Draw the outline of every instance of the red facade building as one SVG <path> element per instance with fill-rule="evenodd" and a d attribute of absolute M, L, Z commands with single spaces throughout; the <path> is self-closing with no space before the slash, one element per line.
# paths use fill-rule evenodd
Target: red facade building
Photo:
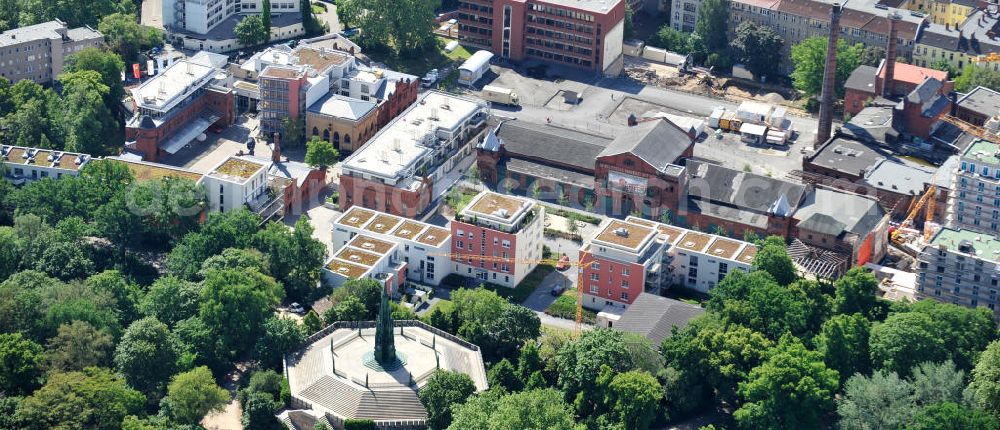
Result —
<path fill-rule="evenodd" d="M 459 5 L 459 39 L 466 45 L 491 51 L 500 58 L 517 62 L 528 60 L 551 62 L 589 69 L 611 75 L 619 75 L 623 66 L 622 50 L 624 30 L 625 4 L 624 0 L 460 0 Z"/>

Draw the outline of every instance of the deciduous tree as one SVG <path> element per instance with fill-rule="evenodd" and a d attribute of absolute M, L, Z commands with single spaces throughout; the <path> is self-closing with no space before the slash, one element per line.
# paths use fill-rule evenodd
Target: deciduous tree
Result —
<path fill-rule="evenodd" d="M 336 163 L 339 157 L 339 152 L 335 149 L 331 143 L 314 135 L 307 143 L 307 150 L 305 158 L 305 162 L 311 166 L 318 169 L 324 170 L 328 167 Z"/>
<path fill-rule="evenodd" d="M 269 30 L 265 27 L 262 19 L 260 15 L 245 15 L 234 28 L 234 33 L 239 43 L 243 45 L 253 46 L 264 43 L 269 39 Z"/>
<path fill-rule="evenodd" d="M 40 381 L 43 353 L 42 346 L 24 337 L 19 333 L 0 334 L 0 392 L 5 392 L 13 394 L 24 394 L 32 392 L 38 385 Z"/>
<path fill-rule="evenodd" d="M 982 410 L 989 411 L 1000 418 L 1000 341 L 992 341 L 979 357 L 978 361 L 972 373 L 972 379 L 970 386 L 975 404 Z"/>
<path fill-rule="evenodd" d="M 479 429 L 490 430 L 512 429 L 531 430 L 571 430 L 575 428 L 572 408 L 564 401 L 560 392 L 553 389 L 540 389 L 502 395 L 487 393 L 487 394 L 473 397 L 464 404 L 455 406 L 453 423 L 447 428 L 451 430 Z"/>
<path fill-rule="evenodd" d="M 84 321 L 73 321 L 70 323 L 59 326 L 57 335 L 49 340 L 48 347 L 45 356 L 46 367 L 51 372 L 78 371 L 91 366 L 102 367 L 108 367 L 115 347 L 114 340 L 111 335 L 94 327 Z"/>
<path fill-rule="evenodd" d="M 926 315 L 918 312 L 907 312 L 889 316 L 884 322 L 875 324 L 871 329 L 870 348 L 872 363 L 875 368 L 883 368 L 908 377 L 912 368 L 919 363 L 930 361 L 934 362 L 942 360 L 947 356 L 947 352 L 944 348 L 944 340 L 939 337 L 939 331 L 936 322 Z"/>
<path fill-rule="evenodd" d="M 126 329 L 115 351 L 114 360 L 117 369 L 123 375 L 131 386 L 141 391 L 151 399 L 160 399 L 170 378 L 178 369 L 178 360 L 181 354 L 179 340 L 166 325 L 152 317 L 147 317 L 135 322 Z"/>
<path fill-rule="evenodd" d="M 806 93 L 811 96 L 819 96 L 821 92 L 828 40 L 826 36 L 815 36 L 806 39 L 791 48 L 791 60 L 794 67 L 791 77 L 795 88 Z M 843 97 L 844 84 L 852 71 L 859 65 L 864 48 L 861 44 L 850 45 L 841 38 L 837 45 L 837 61 L 835 87 L 838 97 Z"/>
<path fill-rule="evenodd" d="M 257 334 L 262 332 L 264 322 L 284 296 L 281 286 L 270 277 L 253 270 L 245 271 L 227 269 L 209 272 L 204 280 L 199 316 L 214 333 L 221 338 L 229 351 L 237 353 L 247 351 L 253 347 Z"/>
<path fill-rule="evenodd" d="M 142 413 L 145 400 L 142 394 L 128 387 L 122 379 L 108 370 L 99 368 L 88 368 L 81 372 L 56 373 L 50 376 L 44 386 L 22 401 L 17 413 L 20 422 L 29 430 L 68 429 L 83 429 L 114 430 L 119 428 L 126 415 L 137 415 Z"/>
<path fill-rule="evenodd" d="M 255 355 L 264 368 L 280 368 L 283 354 L 301 343 L 305 340 L 305 334 L 297 322 L 290 318 L 284 318 L 272 316 L 264 322 L 262 334 L 255 345 Z"/>
<path fill-rule="evenodd" d="M 466 401 L 467 398 L 475 392 L 475 386 L 472 380 L 465 374 L 443 370 L 439 370 L 430 377 L 424 387 L 420 389 L 419 396 L 427 411 L 428 417 L 427 425 L 432 429 L 445 429 L 451 425 L 453 410 Z"/>
<path fill-rule="evenodd" d="M 212 411 L 221 411 L 230 400 L 228 392 L 217 385 L 211 373 L 207 367 L 201 366 L 175 376 L 168 386 L 167 396 L 164 400 L 165 407 L 168 411 L 170 416 L 179 423 L 187 425 L 196 425 L 208 413 Z"/>
<path fill-rule="evenodd" d="M 870 373 L 871 363 L 869 346 L 870 322 L 860 313 L 848 315 L 835 315 L 824 323 L 820 332 L 816 339 L 817 351 L 824 355 L 824 360 L 827 366 L 838 371 L 842 383 L 857 372 L 864 375 Z"/>
<path fill-rule="evenodd" d="M 752 21 L 744 21 L 737 26 L 735 36 L 729 45 L 734 52 L 736 61 L 742 62 L 757 80 L 763 76 L 773 77 L 780 74 L 779 67 L 781 60 L 781 49 L 785 41 L 769 27 L 758 25 Z"/>
<path fill-rule="evenodd" d="M 842 397 L 837 402 L 837 411 L 840 418 L 838 425 L 842 430 L 859 430 L 880 428 L 889 429 L 901 429 L 917 411 L 913 399 L 913 389 L 911 384 L 901 378 L 894 372 L 882 370 L 876 372 L 870 377 L 857 374 L 847 379 Z"/>

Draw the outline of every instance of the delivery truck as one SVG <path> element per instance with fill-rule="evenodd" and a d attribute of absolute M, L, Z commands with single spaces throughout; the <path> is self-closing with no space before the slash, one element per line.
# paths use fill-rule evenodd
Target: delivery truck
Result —
<path fill-rule="evenodd" d="M 514 106 L 518 105 L 518 96 L 512 89 L 489 85 L 483 86 L 483 88 L 481 97 L 485 100 L 496 103 Z"/>

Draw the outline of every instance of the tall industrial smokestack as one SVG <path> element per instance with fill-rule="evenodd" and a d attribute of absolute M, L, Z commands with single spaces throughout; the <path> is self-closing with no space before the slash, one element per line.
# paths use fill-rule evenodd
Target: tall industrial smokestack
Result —
<path fill-rule="evenodd" d="M 897 23 L 903 18 L 896 12 L 890 12 L 887 17 L 889 22 L 889 27 L 888 42 L 886 50 L 885 67 L 885 77 L 882 84 L 882 92 L 884 97 L 889 98 L 892 96 L 893 85 L 897 42 Z"/>
<path fill-rule="evenodd" d="M 820 102 L 819 122 L 814 147 L 818 147 L 827 141 L 831 135 L 833 116 L 833 106 L 836 98 L 835 91 L 836 69 L 836 51 L 840 30 L 840 18 L 842 10 L 840 3 L 833 3 L 831 9 L 828 44 Z"/>
<path fill-rule="evenodd" d="M 281 163 L 281 137 L 279 133 L 275 132 L 273 135 L 273 140 L 274 142 L 272 152 L 272 163 Z"/>

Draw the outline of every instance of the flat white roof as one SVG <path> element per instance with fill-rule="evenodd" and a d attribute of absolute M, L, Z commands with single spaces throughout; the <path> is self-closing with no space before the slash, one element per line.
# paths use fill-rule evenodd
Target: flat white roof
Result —
<path fill-rule="evenodd" d="M 214 75 L 217 69 L 188 59 L 183 59 L 169 66 L 162 72 L 138 87 L 131 90 L 136 104 L 141 108 L 163 111 L 168 111 L 183 99 L 186 95 L 210 81 Z"/>
<path fill-rule="evenodd" d="M 473 100 L 458 97 L 435 91 L 429 91 L 381 130 L 344 162 L 342 169 L 360 171 L 372 175 L 391 179 L 412 176 L 421 158 L 431 152 L 438 139 L 435 133 L 439 130 L 453 131 L 478 112 L 482 107 Z"/>
<path fill-rule="evenodd" d="M 493 55 L 491 52 L 484 50 L 479 50 L 467 59 L 459 68 L 459 70 L 464 70 L 475 71 L 488 64 Z"/>
<path fill-rule="evenodd" d="M 744 133 L 748 134 L 761 136 L 765 135 L 767 128 L 766 126 L 750 123 L 743 123 L 740 129 L 740 133 Z"/>

